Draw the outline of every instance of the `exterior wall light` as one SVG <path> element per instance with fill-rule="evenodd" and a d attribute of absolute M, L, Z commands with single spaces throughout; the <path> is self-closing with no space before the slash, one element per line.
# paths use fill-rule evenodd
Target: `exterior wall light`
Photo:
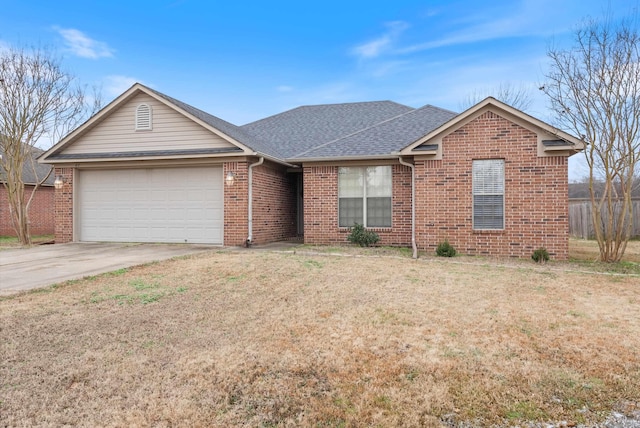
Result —
<path fill-rule="evenodd" d="M 57 189 L 61 189 L 66 181 L 64 177 L 61 175 L 59 175 L 55 177 L 54 183 L 54 187 Z"/>
<path fill-rule="evenodd" d="M 236 175 L 235 172 L 231 171 L 228 171 L 226 176 L 225 178 L 225 182 L 227 186 L 230 186 L 234 184 L 235 179 Z"/>

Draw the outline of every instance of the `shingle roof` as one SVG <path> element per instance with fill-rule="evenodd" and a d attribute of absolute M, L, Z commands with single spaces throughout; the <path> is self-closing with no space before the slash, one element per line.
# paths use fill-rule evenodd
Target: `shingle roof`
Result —
<path fill-rule="evenodd" d="M 146 88 L 159 96 L 257 152 L 275 157 L 284 161 L 322 158 L 353 157 L 379 155 L 389 155 L 404 148 L 457 115 L 456 113 L 429 105 L 416 109 L 390 101 L 363 102 L 301 106 L 242 126 L 237 126 L 157 91 Z"/>
<path fill-rule="evenodd" d="M 323 144 L 370 127 L 376 124 L 414 110 L 410 107 L 389 101 L 378 101 L 376 102 L 367 102 L 303 106 L 263 119 L 241 126 L 242 130 L 264 143 L 268 150 L 278 152 L 284 159 L 297 158 L 299 154 L 304 153 Z"/>
<path fill-rule="evenodd" d="M 136 83 L 128 92 L 135 91 L 136 87 L 162 99 L 173 106 L 257 153 L 284 163 L 318 158 L 322 159 L 392 155 L 424 136 L 456 115 L 452 112 L 428 105 L 418 109 L 390 101 L 361 102 L 302 106 L 241 126 L 235 125 L 158 91 Z M 106 153 L 103 158 L 121 157 L 172 156 L 183 154 L 212 154 L 208 153 L 183 153 L 177 149 L 165 152 Z M 71 155 L 51 153 L 48 158 L 54 160 L 101 157 L 95 154 Z M 58 150 L 63 150 L 64 144 Z"/>
<path fill-rule="evenodd" d="M 453 112 L 429 105 L 410 111 L 346 136 L 334 140 L 297 154 L 295 158 L 301 160 L 307 158 L 331 158 L 340 157 L 386 155 L 399 151 L 458 115 Z"/>
<path fill-rule="evenodd" d="M 254 137 L 242 129 L 242 128 L 230 123 L 190 105 L 150 88 L 146 87 L 146 89 L 165 99 L 185 111 L 239 142 L 258 152 L 280 158 L 284 158 L 276 148 L 264 143 L 259 139 Z"/>

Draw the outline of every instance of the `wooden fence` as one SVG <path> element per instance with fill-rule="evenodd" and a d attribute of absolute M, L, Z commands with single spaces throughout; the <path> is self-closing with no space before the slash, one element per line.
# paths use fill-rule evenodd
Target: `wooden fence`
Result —
<path fill-rule="evenodd" d="M 569 201 L 569 232 L 571 236 L 587 239 L 595 237 L 591 215 L 591 204 L 590 200 L 578 199 L 573 199 Z M 633 220 L 632 237 L 640 237 L 640 200 L 633 200 Z M 606 222 L 607 214 L 603 208 L 602 217 Z M 622 204 L 617 202 L 615 209 L 620 209 Z"/>

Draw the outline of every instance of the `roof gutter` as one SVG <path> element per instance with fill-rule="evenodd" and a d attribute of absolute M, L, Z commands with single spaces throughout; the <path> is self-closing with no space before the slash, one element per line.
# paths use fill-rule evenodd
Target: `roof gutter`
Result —
<path fill-rule="evenodd" d="M 259 156 L 265 159 L 284 166 L 291 168 L 299 168 L 299 166 L 295 165 L 294 165 L 276 157 L 259 152 L 254 152 L 253 155 L 255 156 Z"/>
<path fill-rule="evenodd" d="M 413 253 L 412 258 L 417 260 L 418 256 L 418 251 L 416 242 L 415 219 L 415 214 L 416 210 L 415 205 L 415 172 L 414 165 L 410 163 L 403 160 L 399 155 L 398 160 L 400 164 L 409 167 L 411 170 L 411 240 Z"/>
<path fill-rule="evenodd" d="M 248 170 L 248 236 L 246 242 L 246 247 L 251 247 L 253 240 L 253 179 L 253 168 L 263 164 L 265 159 L 262 155 L 259 160 L 254 163 L 249 165 Z"/>
<path fill-rule="evenodd" d="M 287 158 L 286 161 L 292 163 L 324 162 L 348 161 L 359 160 L 383 160 L 396 159 L 398 154 L 385 154 L 383 155 L 364 155 L 360 156 L 356 155 L 348 156 L 324 157 L 320 157 L 312 158 L 314 157 L 302 158 Z"/>

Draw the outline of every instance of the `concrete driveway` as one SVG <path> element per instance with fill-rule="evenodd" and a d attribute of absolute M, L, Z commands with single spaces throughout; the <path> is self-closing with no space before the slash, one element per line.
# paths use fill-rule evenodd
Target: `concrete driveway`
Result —
<path fill-rule="evenodd" d="M 174 257 L 206 251 L 217 247 L 188 244 L 131 244 L 109 243 L 71 243 L 65 244 L 43 245 L 26 249 L 10 249 L 0 251 L 0 295 L 6 295 L 50 285 L 68 280 L 81 278 L 132 266 L 168 259 Z"/>

